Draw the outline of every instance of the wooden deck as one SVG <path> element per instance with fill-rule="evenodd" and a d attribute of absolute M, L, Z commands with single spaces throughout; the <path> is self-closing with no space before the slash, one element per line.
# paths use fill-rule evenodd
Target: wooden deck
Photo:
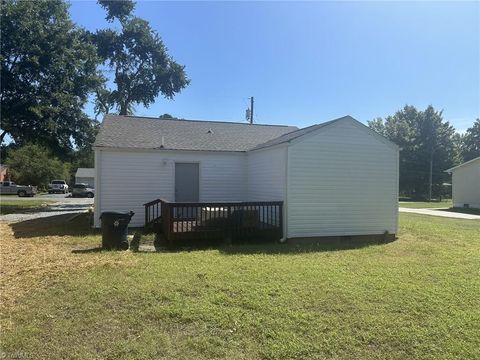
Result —
<path fill-rule="evenodd" d="M 234 241 L 259 240 L 280 240 L 283 235 L 283 202 L 279 201 L 271 202 L 246 202 L 182 203 L 171 202 L 161 199 L 144 204 L 145 208 L 145 226 L 149 227 L 155 224 L 160 224 L 158 229 L 169 243 L 189 241 L 221 241 L 227 239 Z"/>

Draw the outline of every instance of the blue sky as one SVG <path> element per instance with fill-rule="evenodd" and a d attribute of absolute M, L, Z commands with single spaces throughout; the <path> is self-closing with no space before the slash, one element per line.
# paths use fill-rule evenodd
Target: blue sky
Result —
<path fill-rule="evenodd" d="M 153 116 L 168 113 L 180 118 L 237 121 L 244 121 L 249 96 L 255 96 L 255 121 L 261 123 L 306 126 L 349 114 L 363 122 L 392 114 L 407 103 L 422 109 L 431 104 L 436 108 L 444 110 L 444 115 L 460 132 L 469 127 L 480 114 L 480 2 L 176 2 L 138 1 L 135 14 L 149 21 L 158 32 L 175 60 L 185 66 L 192 83 L 171 101 L 161 97 L 148 109 L 137 106 L 136 115 Z M 111 26 L 104 19 L 104 12 L 95 1 L 72 1 L 70 11 L 75 22 L 91 30 Z"/>

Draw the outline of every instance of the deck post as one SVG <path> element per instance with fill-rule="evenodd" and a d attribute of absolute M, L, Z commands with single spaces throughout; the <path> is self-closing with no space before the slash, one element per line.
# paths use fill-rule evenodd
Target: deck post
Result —
<path fill-rule="evenodd" d="M 149 222 L 149 207 L 147 206 L 145 206 L 145 212 L 144 216 L 145 216 L 144 222 L 144 226 L 147 227 Z"/>
<path fill-rule="evenodd" d="M 283 234 L 283 202 L 279 205 L 279 222 L 280 234 L 280 238 L 282 239 L 284 235 Z"/>

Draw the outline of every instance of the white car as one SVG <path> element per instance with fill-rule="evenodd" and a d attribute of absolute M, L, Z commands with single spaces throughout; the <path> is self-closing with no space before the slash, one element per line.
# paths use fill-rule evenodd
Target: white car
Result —
<path fill-rule="evenodd" d="M 68 186 L 65 180 L 53 180 L 48 186 L 48 192 L 49 194 L 56 193 L 61 193 L 65 194 L 68 193 Z"/>

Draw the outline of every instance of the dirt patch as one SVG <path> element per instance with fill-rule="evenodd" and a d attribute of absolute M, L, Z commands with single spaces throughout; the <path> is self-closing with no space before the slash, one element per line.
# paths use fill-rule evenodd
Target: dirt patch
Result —
<path fill-rule="evenodd" d="M 40 225 L 36 228 L 29 223 L 18 232 L 18 224 L 12 224 L 0 223 L 0 310 L 11 310 L 17 306 L 20 299 L 36 289 L 49 286 L 56 278 L 69 272 L 78 271 L 97 266 L 106 267 L 127 266 L 135 264 L 138 260 L 133 253 L 127 251 L 115 253 L 107 252 L 98 252 L 79 254 L 72 253 L 72 249 L 80 246 L 92 246 L 101 242 L 99 235 L 87 235 L 81 232 L 76 236 L 72 235 L 72 230 L 77 226 L 75 222 L 67 224 L 57 221 L 56 229 L 50 218 L 48 224 Z M 45 226 L 50 226 L 52 235 L 46 235 Z M 64 236 L 61 231 L 62 227 L 68 230 Z M 78 221 L 85 221 L 81 217 Z"/>

